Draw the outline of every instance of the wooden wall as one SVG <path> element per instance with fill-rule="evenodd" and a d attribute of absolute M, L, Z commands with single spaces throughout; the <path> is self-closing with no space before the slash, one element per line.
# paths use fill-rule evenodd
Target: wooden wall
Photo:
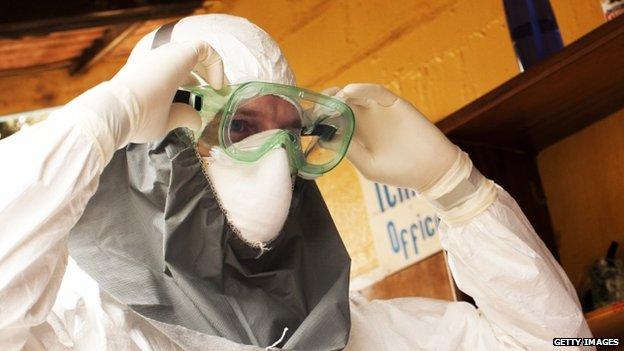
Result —
<path fill-rule="evenodd" d="M 587 270 L 592 261 L 604 256 L 611 241 L 616 240 L 621 243 L 620 257 L 624 257 L 624 179 L 624 109 L 613 115 L 545 149 L 538 157 L 539 168 L 562 264 L 574 285 L 579 289 L 587 275 Z"/>
<path fill-rule="evenodd" d="M 439 252 L 411 266 L 388 277 L 382 281 L 367 288 L 360 292 L 369 299 L 389 299 L 398 297 L 413 296 L 451 300 L 455 299 L 454 292 L 454 288 L 450 283 L 450 275 L 446 263 L 446 258 L 444 252 Z"/>
<path fill-rule="evenodd" d="M 562 266 L 569 276 L 573 284 L 579 289 L 586 276 L 587 268 L 592 261 L 605 254 L 611 240 L 618 240 L 624 246 L 624 110 L 619 112 L 549 147 L 538 155 L 538 166 L 547 201 Z M 571 42 L 603 23 L 605 19 L 596 1 L 574 0 L 551 0 L 565 44 Z"/>

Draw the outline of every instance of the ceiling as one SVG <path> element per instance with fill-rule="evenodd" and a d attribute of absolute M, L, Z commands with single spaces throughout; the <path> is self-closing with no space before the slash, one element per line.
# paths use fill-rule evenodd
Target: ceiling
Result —
<path fill-rule="evenodd" d="M 209 3 L 204 1 L 130 0 L 89 1 L 81 0 L 47 1 L 39 3 L 10 1 L 0 4 L 0 45 L 0 77 L 31 74 L 38 71 L 61 68 L 66 69 L 73 75 L 80 75 L 87 71 L 96 63 L 104 58 L 115 58 L 126 57 L 134 45 L 142 36 L 163 24 L 193 13 L 202 13 L 207 11 Z"/>

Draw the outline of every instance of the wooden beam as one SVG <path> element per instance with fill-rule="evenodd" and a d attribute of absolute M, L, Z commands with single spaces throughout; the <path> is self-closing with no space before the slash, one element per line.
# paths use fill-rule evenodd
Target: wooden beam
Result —
<path fill-rule="evenodd" d="M 112 25 L 124 24 L 147 20 L 187 15 L 198 9 L 203 7 L 205 1 L 193 0 L 187 0 L 166 4 L 156 4 L 131 8 L 92 12 L 88 13 L 69 16 L 4 23 L 0 25 L 0 37 L 13 38 L 31 35 L 40 35 L 52 32 L 63 31 L 81 28 Z"/>
<path fill-rule="evenodd" d="M 17 55 L 29 55 L 29 52 L 34 50 L 41 51 L 54 51 L 62 49 L 67 50 L 68 46 L 71 50 L 75 48 L 83 49 L 89 46 L 93 42 L 94 38 L 89 38 L 89 40 L 80 40 L 82 39 L 66 41 L 55 40 L 43 41 L 35 41 L 31 42 L 26 40 L 21 40 L 21 43 L 15 44 L 14 43 L 6 44 L 0 41 L 0 55 L 13 57 Z"/>
<path fill-rule="evenodd" d="M 127 37 L 143 24 L 140 22 L 131 24 L 122 24 L 111 27 L 104 32 L 103 36 L 94 41 L 91 46 L 87 48 L 83 51 L 82 55 L 78 57 L 70 69 L 70 75 L 82 74 L 123 41 Z"/>
<path fill-rule="evenodd" d="M 16 68 L 5 70 L 0 70 L 0 87 L 4 79 L 13 81 L 13 78 L 8 78 L 23 75 L 37 75 L 45 71 L 49 71 L 53 70 L 64 69 L 71 66 L 72 61 L 70 60 L 63 61 L 52 63 L 34 66 L 20 68 Z M 0 96 L 0 105 L 4 103 L 2 98 Z M 0 107 L 0 111 L 2 110 Z"/>
<path fill-rule="evenodd" d="M 624 54 L 624 15 L 604 24 L 565 48 L 561 51 L 515 77 L 437 123 L 438 127 L 450 137 L 460 140 L 538 151 L 615 112 L 624 107 L 624 67 L 622 58 Z"/>
<path fill-rule="evenodd" d="M 92 87 L 103 81 L 109 80 L 124 64 L 125 57 L 115 61 L 107 60 L 101 61 L 82 75 L 70 76 L 66 66 L 53 69 L 44 66 L 37 71 L 30 70 L 29 74 L 16 74 L 8 76 L 0 77 L 0 115 L 16 113 L 25 111 L 62 105 Z"/>
<path fill-rule="evenodd" d="M 20 69 L 35 66 L 39 66 L 56 63 L 57 62 L 71 60 L 79 56 L 82 51 L 82 47 L 77 47 L 70 45 L 68 45 L 67 49 L 51 51 L 37 50 L 33 50 L 29 52 L 23 52 L 19 54 L 11 55 L 3 55 L 0 59 L 0 75 L 4 70 Z"/>

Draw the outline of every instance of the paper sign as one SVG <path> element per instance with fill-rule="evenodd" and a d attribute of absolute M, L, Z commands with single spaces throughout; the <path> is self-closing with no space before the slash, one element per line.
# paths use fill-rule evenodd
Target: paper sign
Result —
<path fill-rule="evenodd" d="M 379 279 L 424 259 L 433 254 L 441 251 L 438 229 L 439 219 L 432 208 L 424 201 L 418 198 L 414 190 L 399 188 L 369 181 L 360 176 L 360 183 L 362 187 L 368 212 L 368 216 L 377 254 L 381 267 Z"/>

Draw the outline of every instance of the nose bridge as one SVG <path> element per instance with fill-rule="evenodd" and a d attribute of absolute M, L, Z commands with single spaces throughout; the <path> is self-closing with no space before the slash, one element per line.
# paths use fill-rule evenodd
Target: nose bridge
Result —
<path fill-rule="evenodd" d="M 265 130 L 272 129 L 291 129 L 300 124 L 300 117 L 297 109 L 292 101 L 285 96 L 269 94 L 264 96 L 266 100 L 266 116 L 263 122 Z"/>
<path fill-rule="evenodd" d="M 287 130 L 280 130 L 276 136 L 274 147 L 281 147 L 285 149 L 289 154 L 293 154 L 296 149 L 295 144 L 296 146 L 296 136 L 291 132 Z"/>
<path fill-rule="evenodd" d="M 269 118 L 265 118 L 263 122 L 264 126 L 263 125 L 263 130 L 283 129 L 283 127 L 280 123 L 280 122 L 276 116 L 275 113 L 271 113 Z"/>

